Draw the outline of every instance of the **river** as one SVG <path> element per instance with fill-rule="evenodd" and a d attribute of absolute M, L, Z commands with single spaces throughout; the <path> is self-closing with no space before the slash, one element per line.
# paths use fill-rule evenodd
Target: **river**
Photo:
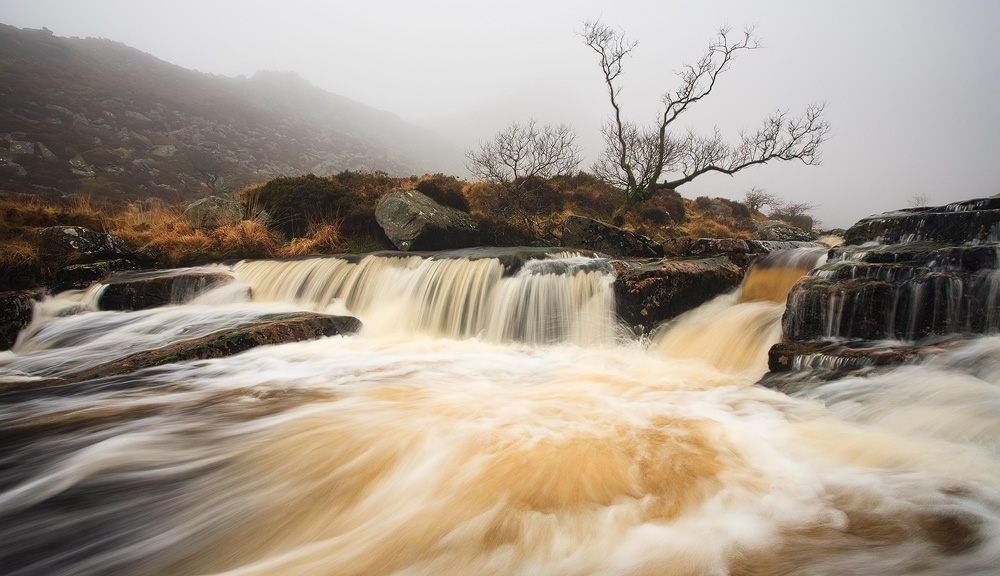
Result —
<path fill-rule="evenodd" d="M 509 267 L 494 259 L 365 258 L 246 262 L 223 268 L 237 280 L 182 304 L 134 312 L 96 311 L 93 290 L 59 294 L 42 303 L 13 351 L 0 354 L 0 431 L 0 572 L 10 575 L 446 575 L 556 575 L 997 574 L 1000 560 L 1000 337 L 982 337 L 924 362 L 870 376 L 835 380 L 792 397 L 755 384 L 767 372 L 767 349 L 780 338 L 784 293 L 746 299 L 741 291 L 716 298 L 649 337 L 638 337 L 615 321 L 612 271 L 600 260 L 566 254 Z M 295 309 L 353 314 L 365 323 L 358 334 L 253 349 L 236 356 L 168 365 L 83 383 L 10 389 L 7 384 L 52 378 L 129 354 Z"/>

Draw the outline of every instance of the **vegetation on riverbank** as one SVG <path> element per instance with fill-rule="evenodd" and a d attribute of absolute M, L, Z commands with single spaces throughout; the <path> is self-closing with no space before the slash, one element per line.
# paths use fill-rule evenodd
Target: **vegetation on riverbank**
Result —
<path fill-rule="evenodd" d="M 232 196 L 245 205 L 250 216 L 270 209 L 270 219 L 254 218 L 212 229 L 198 230 L 182 220 L 184 206 L 153 200 L 123 203 L 77 196 L 54 199 L 24 195 L 8 195 L 0 198 L 0 289 L 15 289 L 47 283 L 59 268 L 75 263 L 48 252 L 29 232 L 50 226 L 79 226 L 120 237 L 130 248 L 151 251 L 160 266 L 174 267 L 248 258 L 275 258 L 338 253 L 361 253 L 394 249 L 375 220 L 374 211 L 380 197 L 393 188 L 417 189 L 443 204 L 468 211 L 479 225 L 484 244 L 499 246 L 534 245 L 560 245 L 562 223 L 571 213 L 607 221 L 619 202 L 621 193 L 586 172 L 531 182 L 534 200 L 527 212 L 523 205 L 512 211 L 500 188 L 484 182 L 469 182 L 441 174 L 396 179 L 380 172 L 345 172 L 326 178 L 307 176 L 277 179 L 242 189 Z M 701 197 L 690 201 L 671 191 L 664 191 L 615 224 L 658 241 L 674 237 L 752 238 L 756 222 L 765 218 L 760 212 L 752 212 L 742 203 L 726 199 Z"/>

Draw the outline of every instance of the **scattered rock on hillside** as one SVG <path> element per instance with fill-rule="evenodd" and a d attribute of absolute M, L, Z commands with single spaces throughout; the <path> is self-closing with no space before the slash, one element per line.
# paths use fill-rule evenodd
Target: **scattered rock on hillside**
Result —
<path fill-rule="evenodd" d="M 616 258 L 663 258 L 663 248 L 644 236 L 638 235 L 626 230 L 585 217 L 573 215 L 567 218 L 563 226 L 562 244 L 567 247 L 583 249 L 603 253 Z"/>
<path fill-rule="evenodd" d="M 42 290 L 25 290 L 21 291 L 7 292 L 0 293 L 0 350 L 6 350 L 12 347 L 20 331 L 31 321 L 33 312 L 33 305 L 36 300 L 40 299 L 43 294 Z"/>
<path fill-rule="evenodd" d="M 244 208 L 239 202 L 215 196 L 210 196 L 194 202 L 187 207 L 182 214 L 181 219 L 194 228 L 201 230 L 207 230 L 229 225 L 230 226 L 239 224 L 244 218 Z"/>
<path fill-rule="evenodd" d="M 662 260 L 631 268 L 619 262 L 619 273 L 613 285 L 620 317 L 630 325 L 648 331 L 661 323 L 698 306 L 716 296 L 733 290 L 739 286 L 744 272 L 726 258 L 706 258 L 693 260 Z"/>
<path fill-rule="evenodd" d="M 471 247 L 479 245 L 479 228 L 468 214 L 457 209 L 441 205 L 429 197 L 417 191 L 396 188 L 388 192 L 379 202 L 375 211 L 376 220 L 388 237 L 399 250 L 408 251 L 438 250 Z"/>

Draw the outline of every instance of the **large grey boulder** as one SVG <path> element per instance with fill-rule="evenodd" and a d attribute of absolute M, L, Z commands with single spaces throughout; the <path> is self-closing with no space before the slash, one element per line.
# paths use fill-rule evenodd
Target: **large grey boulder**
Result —
<path fill-rule="evenodd" d="M 379 202 L 375 211 L 376 220 L 387 236 L 399 250 L 408 251 L 438 250 L 470 247 L 479 245 L 479 228 L 468 214 L 457 209 L 441 205 L 429 197 L 417 191 L 396 188 L 389 191 Z"/>
<path fill-rule="evenodd" d="M 217 228 L 223 226 L 240 224 L 244 217 L 244 207 L 238 202 L 215 196 L 210 196 L 192 203 L 185 209 L 181 216 L 182 220 L 194 228 L 203 230 Z"/>
<path fill-rule="evenodd" d="M 568 217 L 564 223 L 563 229 L 562 244 L 567 247 L 584 249 L 602 253 L 619 258 L 659 258 L 664 256 L 663 248 L 648 238 L 586 217 L 573 215 Z"/>

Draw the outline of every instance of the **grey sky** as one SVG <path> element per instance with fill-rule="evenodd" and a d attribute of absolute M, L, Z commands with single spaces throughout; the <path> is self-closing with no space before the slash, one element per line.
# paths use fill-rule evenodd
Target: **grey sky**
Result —
<path fill-rule="evenodd" d="M 735 137 L 740 128 L 752 129 L 776 106 L 796 112 L 812 101 L 826 101 L 833 132 L 820 167 L 780 164 L 751 169 L 733 177 L 710 174 L 678 190 L 687 198 L 706 195 L 738 199 L 753 185 L 788 199 L 818 203 L 817 214 L 825 226 L 846 226 L 869 214 L 906 206 L 909 199 L 923 193 L 935 204 L 1000 193 L 994 173 L 1000 153 L 1000 66 L 992 39 L 1000 14 L 1000 3 L 992 0 L 896 1 L 711 1 L 618 0 L 614 2 L 522 0 L 481 3 L 468 0 L 263 1 L 2 0 L 0 22 L 21 27 L 47 27 L 60 36 L 97 36 L 119 41 L 184 67 L 225 75 L 250 75 L 261 69 L 296 71 L 315 85 L 436 129 L 466 148 L 488 138 L 512 120 L 569 123 L 576 128 L 588 156 L 596 156 L 601 146 L 598 130 L 609 109 L 595 58 L 576 35 L 585 19 L 598 19 L 621 28 L 639 44 L 623 75 L 626 114 L 636 121 L 654 120 L 662 93 L 676 86 L 674 71 L 699 57 L 718 27 L 754 24 L 767 49 L 741 55 L 710 98 L 691 110 L 685 126 L 708 131 L 714 126 Z"/>

